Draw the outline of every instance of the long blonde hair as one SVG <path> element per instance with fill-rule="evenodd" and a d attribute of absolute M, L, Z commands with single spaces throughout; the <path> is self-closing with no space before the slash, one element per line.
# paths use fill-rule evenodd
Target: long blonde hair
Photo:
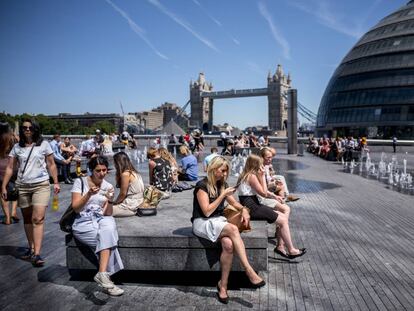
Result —
<path fill-rule="evenodd" d="M 221 184 L 217 185 L 217 180 L 215 176 L 215 171 L 221 167 L 222 165 L 226 165 L 229 174 L 230 170 L 230 164 L 227 159 L 221 156 L 215 156 L 211 161 L 208 166 L 207 171 L 207 186 L 209 197 L 216 198 L 223 190 L 224 192 L 225 181 L 227 180 L 228 174 L 226 176 L 220 183 Z M 218 188 L 219 185 L 219 190 Z"/>
<path fill-rule="evenodd" d="M 158 150 L 159 153 L 161 157 L 162 158 L 170 163 L 171 167 L 172 166 L 178 167 L 176 160 L 173 156 L 166 148 L 162 147 L 161 146 Z"/>
<path fill-rule="evenodd" d="M 245 182 L 249 176 L 250 175 L 252 174 L 257 176 L 258 178 L 258 172 L 260 168 L 263 164 L 263 159 L 255 154 L 252 154 L 247 158 L 245 166 L 242 173 L 241 174 L 238 179 L 237 184 L 242 183 L 240 182 Z"/>

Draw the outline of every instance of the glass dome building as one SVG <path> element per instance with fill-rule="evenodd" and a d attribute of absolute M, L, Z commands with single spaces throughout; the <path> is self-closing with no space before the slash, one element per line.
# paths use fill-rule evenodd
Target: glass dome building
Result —
<path fill-rule="evenodd" d="M 334 73 L 324 93 L 318 112 L 316 130 L 318 135 L 327 134 L 333 136 L 366 136 L 370 138 L 382 138 L 387 139 L 395 135 L 399 138 L 414 139 L 414 0 L 413 0 L 383 19 L 360 39 L 344 58 Z"/>

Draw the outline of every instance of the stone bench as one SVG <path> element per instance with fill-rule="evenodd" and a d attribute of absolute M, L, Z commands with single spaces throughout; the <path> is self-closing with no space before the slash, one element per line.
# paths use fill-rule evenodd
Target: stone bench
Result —
<path fill-rule="evenodd" d="M 193 235 L 190 221 L 192 205 L 192 191 L 185 191 L 177 194 L 173 193 L 170 199 L 162 201 L 159 206 L 157 216 L 143 217 L 129 217 L 116 219 L 119 237 L 118 247 L 126 270 L 204 271 L 220 271 L 219 261 L 220 245 L 197 237 Z M 264 271 L 268 269 L 267 239 L 268 235 L 266 223 L 262 221 L 252 221 L 253 230 L 242 234 L 249 260 L 255 270 Z M 66 250 L 67 266 L 70 271 L 89 269 L 96 269 L 97 260 L 91 250 L 77 241 L 69 233 L 66 237 Z M 233 271 L 241 271 L 242 268 L 236 255 L 233 264 Z"/>

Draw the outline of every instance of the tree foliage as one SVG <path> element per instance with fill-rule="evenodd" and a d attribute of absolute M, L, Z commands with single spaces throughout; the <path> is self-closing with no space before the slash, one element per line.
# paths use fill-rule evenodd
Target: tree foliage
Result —
<path fill-rule="evenodd" d="M 47 135 L 52 135 L 58 133 L 62 135 L 81 135 L 94 134 L 96 129 L 100 129 L 104 133 L 110 133 L 118 131 L 111 122 L 107 121 L 99 121 L 95 123 L 88 127 L 80 125 L 74 121 L 65 121 L 48 117 L 48 116 L 42 114 L 34 115 L 26 114 L 12 116 L 12 115 L 4 113 L 0 113 L 0 122 L 8 122 L 14 130 L 17 121 L 20 125 L 24 119 L 33 119 L 37 121 L 40 125 L 42 134 Z"/>

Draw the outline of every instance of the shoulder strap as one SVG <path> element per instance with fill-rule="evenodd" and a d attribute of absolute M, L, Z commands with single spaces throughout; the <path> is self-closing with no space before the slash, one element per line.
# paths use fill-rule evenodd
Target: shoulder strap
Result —
<path fill-rule="evenodd" d="M 81 195 L 83 195 L 84 189 L 84 182 L 82 177 L 80 177 L 81 185 Z"/>
<path fill-rule="evenodd" d="M 28 157 L 26 161 L 22 172 L 21 175 L 23 177 L 25 171 L 31 155 L 35 145 L 35 143 L 33 143 L 33 145 L 29 153 Z"/>

